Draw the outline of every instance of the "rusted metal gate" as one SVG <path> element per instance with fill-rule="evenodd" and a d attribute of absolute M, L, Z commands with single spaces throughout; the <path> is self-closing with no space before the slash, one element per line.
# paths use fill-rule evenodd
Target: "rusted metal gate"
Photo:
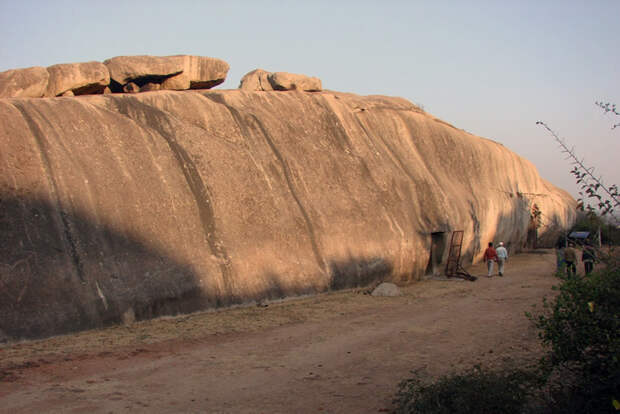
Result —
<path fill-rule="evenodd" d="M 472 281 L 474 281 L 478 278 L 469 274 L 460 264 L 463 236 L 464 231 L 460 230 L 453 231 L 451 239 L 449 254 L 447 260 L 445 273 L 447 277 L 457 277 Z"/>

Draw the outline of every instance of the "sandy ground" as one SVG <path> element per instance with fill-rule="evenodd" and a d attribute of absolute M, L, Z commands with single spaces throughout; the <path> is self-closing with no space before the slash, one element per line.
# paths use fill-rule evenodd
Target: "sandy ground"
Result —
<path fill-rule="evenodd" d="M 541 351 L 536 331 L 524 315 L 525 311 L 540 310 L 542 296 L 551 295 L 555 258 L 552 251 L 542 250 L 515 256 L 509 260 L 504 277 L 480 278 L 475 282 L 456 280 L 426 280 L 401 289 L 404 296 L 388 298 L 373 297 L 360 291 L 340 292 L 270 304 L 140 322 L 133 325 L 9 345 L 0 346 L 0 412 L 13 414 L 43 412 L 86 413 L 373 413 L 389 411 L 398 383 L 420 367 L 431 377 L 481 364 L 488 366 L 529 363 L 538 359 Z M 482 264 L 468 269 L 473 275 L 482 276 L 487 273 Z"/>

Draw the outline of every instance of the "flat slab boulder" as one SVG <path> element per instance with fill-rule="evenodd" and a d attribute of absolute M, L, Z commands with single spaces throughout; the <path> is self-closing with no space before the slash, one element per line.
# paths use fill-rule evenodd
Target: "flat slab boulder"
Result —
<path fill-rule="evenodd" d="M 241 80 L 239 85 L 239 89 L 243 90 L 256 91 L 272 91 L 273 89 L 269 80 L 270 73 L 262 69 L 256 69 L 243 76 Z"/>
<path fill-rule="evenodd" d="M 48 84 L 49 74 L 46 68 L 37 66 L 23 69 L 16 69 L 0 72 L 0 98 L 36 98 L 43 97 L 45 93 Z"/>
<path fill-rule="evenodd" d="M 163 81 L 161 85 L 161 89 L 177 90 L 196 89 L 209 89 L 224 82 L 226 78 L 229 68 L 229 64 L 222 60 L 210 57 L 195 56 L 187 55 L 173 56 L 175 58 L 181 58 L 183 65 L 182 72 Z"/>
<path fill-rule="evenodd" d="M 313 91 L 321 91 L 322 89 L 321 81 L 319 78 L 306 76 L 301 74 L 295 74 L 284 72 L 274 72 L 269 75 L 269 80 L 274 90 L 290 90 Z"/>
<path fill-rule="evenodd" d="M 45 96 L 51 97 L 60 96 L 68 96 L 70 91 L 73 95 L 96 94 L 103 93 L 104 89 L 110 84 L 110 76 L 107 68 L 103 63 L 93 61 L 91 62 L 59 64 L 48 67 L 49 79 Z"/>
<path fill-rule="evenodd" d="M 161 81 L 167 78 L 183 72 L 185 65 L 185 60 L 183 56 L 172 56 L 162 57 L 143 55 L 138 56 L 120 56 L 105 60 L 103 63 L 107 66 L 111 79 L 122 86 L 132 82 L 137 84 Z"/>

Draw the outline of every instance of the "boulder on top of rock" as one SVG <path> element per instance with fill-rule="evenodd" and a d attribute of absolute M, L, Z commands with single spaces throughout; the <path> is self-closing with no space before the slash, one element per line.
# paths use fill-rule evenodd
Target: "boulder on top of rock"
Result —
<path fill-rule="evenodd" d="M 220 59 L 209 57 L 185 55 L 171 56 L 171 58 L 180 58 L 183 63 L 183 68 L 182 72 L 174 76 L 165 79 L 162 83 L 161 89 L 177 90 L 196 89 L 209 89 L 224 82 L 226 78 L 229 68 L 229 64 Z"/>
<path fill-rule="evenodd" d="M 122 86 L 134 81 L 139 86 L 144 84 L 153 82 L 160 83 L 167 78 L 179 74 L 184 70 L 185 60 L 183 56 L 172 56 L 162 57 L 143 55 L 137 56 L 120 56 L 105 60 L 103 63 L 107 66 L 111 79 Z"/>
<path fill-rule="evenodd" d="M 49 79 L 45 96 L 51 97 L 60 96 L 67 96 L 66 93 L 70 91 L 75 95 L 94 94 L 100 94 L 110 82 L 110 76 L 107 67 L 100 62 L 92 61 L 93 62 L 73 63 L 52 65 L 47 68 L 49 75 Z"/>
<path fill-rule="evenodd" d="M 48 84 L 49 74 L 46 68 L 37 66 L 23 69 L 16 69 L 0 72 L 0 98 L 36 98 L 44 96 Z"/>
<path fill-rule="evenodd" d="M 380 284 L 372 291 L 371 296 L 384 296 L 386 297 L 401 296 L 402 294 L 400 290 L 396 285 L 392 283 L 385 282 Z"/>
<path fill-rule="evenodd" d="M 269 74 L 269 81 L 274 90 L 289 90 L 312 91 L 322 91 L 321 79 L 315 77 L 311 77 L 301 74 L 295 74 L 284 72 L 276 72 Z"/>
<path fill-rule="evenodd" d="M 243 76 L 240 82 L 239 89 L 253 91 L 272 91 L 273 89 L 270 82 L 268 78 L 270 73 L 262 69 L 256 69 Z"/>

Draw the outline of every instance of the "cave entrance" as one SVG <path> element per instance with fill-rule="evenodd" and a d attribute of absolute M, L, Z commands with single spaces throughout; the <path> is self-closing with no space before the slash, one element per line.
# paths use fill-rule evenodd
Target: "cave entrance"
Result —
<path fill-rule="evenodd" d="M 526 243 L 526 248 L 533 249 L 537 249 L 538 233 L 538 229 L 541 223 L 541 212 L 537 204 L 533 204 L 530 215 L 530 219 L 527 230 Z"/>
<path fill-rule="evenodd" d="M 429 259 L 425 274 L 428 275 L 437 275 L 441 274 L 441 265 L 444 256 L 446 245 L 445 232 L 432 232 L 431 235 L 431 246 L 429 255 Z"/>

